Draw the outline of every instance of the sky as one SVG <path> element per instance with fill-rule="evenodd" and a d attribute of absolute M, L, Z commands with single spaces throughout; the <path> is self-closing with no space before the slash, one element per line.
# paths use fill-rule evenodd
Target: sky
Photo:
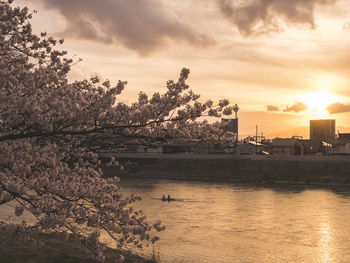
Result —
<path fill-rule="evenodd" d="M 115 83 L 119 80 L 129 81 L 127 87 L 120 99 L 131 104 L 137 97 L 139 90 L 149 94 L 165 91 L 165 82 L 170 79 L 176 79 L 183 67 L 189 68 L 191 73 L 188 82 L 192 89 L 201 96 L 201 100 L 211 99 L 215 101 L 225 98 L 239 105 L 239 136 L 255 135 L 257 124 L 259 133 L 271 138 L 298 135 L 308 138 L 309 119 L 335 119 L 338 132 L 350 132 L 350 1 L 344 0 L 161 0 L 15 0 L 15 5 L 27 6 L 32 10 L 38 10 L 31 21 L 35 33 L 45 31 L 56 37 L 66 39 L 63 48 L 72 56 L 84 59 L 74 66 L 70 75 L 71 80 L 79 80 L 95 75 L 108 79 Z"/>

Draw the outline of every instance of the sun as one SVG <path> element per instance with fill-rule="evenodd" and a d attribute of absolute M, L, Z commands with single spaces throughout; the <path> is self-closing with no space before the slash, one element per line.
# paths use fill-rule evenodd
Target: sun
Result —
<path fill-rule="evenodd" d="M 330 93 L 324 93 L 316 92 L 314 93 L 306 94 L 303 100 L 304 103 L 308 106 L 309 110 L 313 111 L 314 112 L 319 112 L 326 111 L 327 106 L 331 104 L 336 102 L 337 100 L 336 96 Z"/>
<path fill-rule="evenodd" d="M 337 96 L 331 93 L 325 92 L 314 92 L 312 93 L 308 93 L 303 96 L 302 97 L 301 102 L 302 102 L 308 107 L 308 111 L 306 111 L 308 118 L 317 119 L 321 119 L 330 118 L 330 115 L 326 108 L 331 104 L 337 102 L 338 100 Z"/>

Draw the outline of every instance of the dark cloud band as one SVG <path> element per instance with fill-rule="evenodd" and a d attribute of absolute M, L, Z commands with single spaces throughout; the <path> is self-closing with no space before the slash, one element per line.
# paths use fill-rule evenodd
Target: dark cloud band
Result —
<path fill-rule="evenodd" d="M 231 0 L 217 0 L 219 8 L 223 16 L 232 23 L 237 26 L 242 35 L 247 36 L 256 34 L 267 33 L 281 30 L 281 21 L 287 24 L 305 24 L 314 27 L 314 9 L 316 5 L 323 5 L 334 4 L 337 0 L 253 0 L 249 1 Z"/>
<path fill-rule="evenodd" d="M 197 32 L 192 26 L 185 23 L 180 20 L 171 9 L 160 0 L 73 0 L 38 0 L 44 3 L 45 7 L 49 9 L 55 9 L 64 17 L 67 23 L 67 27 L 64 33 L 65 37 L 72 37 L 96 41 L 109 44 L 121 44 L 126 47 L 133 50 L 142 55 L 146 55 L 166 45 L 167 40 L 173 41 L 186 42 L 194 46 L 201 46 L 203 47 L 213 45 L 215 42 L 211 37 Z"/>

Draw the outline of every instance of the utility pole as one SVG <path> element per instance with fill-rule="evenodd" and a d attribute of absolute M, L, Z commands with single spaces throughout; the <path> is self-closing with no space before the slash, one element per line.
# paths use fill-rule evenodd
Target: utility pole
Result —
<path fill-rule="evenodd" d="M 235 145 L 237 145 L 238 141 L 238 116 L 237 114 L 239 110 L 239 108 L 237 104 L 235 104 L 233 108 L 233 109 L 235 113 L 235 124 L 237 128 L 236 131 L 236 136 Z"/>
<path fill-rule="evenodd" d="M 256 143 L 256 155 L 258 151 L 257 140 L 258 142 L 258 125 L 256 125 L 256 141 L 255 139 Z"/>

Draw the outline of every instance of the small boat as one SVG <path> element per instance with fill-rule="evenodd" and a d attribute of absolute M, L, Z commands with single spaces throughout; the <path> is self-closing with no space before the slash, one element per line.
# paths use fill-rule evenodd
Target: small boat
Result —
<path fill-rule="evenodd" d="M 182 200 L 178 200 L 173 198 L 167 199 L 169 198 L 162 199 L 164 198 L 150 198 L 154 200 L 159 200 L 164 202 L 168 201 L 166 202 L 175 201 L 184 201 Z"/>
<path fill-rule="evenodd" d="M 173 198 L 167 199 L 169 198 L 166 199 L 162 199 L 162 201 L 168 201 L 168 202 L 172 201 L 176 201 L 177 200 Z"/>
<path fill-rule="evenodd" d="M 152 197 L 149 199 L 158 200 L 159 200 L 163 202 L 201 202 L 203 201 L 198 201 L 190 199 L 176 198 L 177 199 L 173 198 L 169 198 L 171 199 L 165 198 L 166 199 L 160 198 L 156 198 Z"/>

